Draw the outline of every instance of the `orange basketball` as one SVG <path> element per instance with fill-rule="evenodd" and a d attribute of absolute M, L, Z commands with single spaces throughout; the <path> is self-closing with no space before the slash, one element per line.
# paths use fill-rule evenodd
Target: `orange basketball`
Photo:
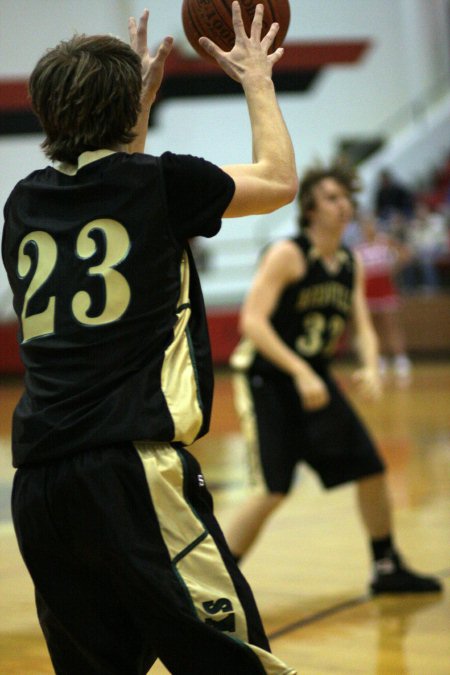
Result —
<path fill-rule="evenodd" d="M 183 0 L 182 11 L 182 19 L 184 31 L 188 40 L 194 49 L 203 57 L 209 57 L 199 45 L 198 40 L 202 35 L 209 38 L 225 51 L 229 51 L 234 47 L 235 37 L 232 22 L 232 0 Z M 290 6 L 288 0 L 258 0 L 240 0 L 240 6 L 245 27 L 248 35 L 257 4 L 264 4 L 263 29 L 262 35 L 266 34 L 273 22 L 278 22 L 280 27 L 270 51 L 277 49 L 283 42 L 286 36 L 290 20 Z"/>

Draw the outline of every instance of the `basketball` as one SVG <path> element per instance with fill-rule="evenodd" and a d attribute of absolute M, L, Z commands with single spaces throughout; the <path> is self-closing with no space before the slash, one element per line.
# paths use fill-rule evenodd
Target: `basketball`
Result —
<path fill-rule="evenodd" d="M 206 36 L 218 45 L 223 51 L 229 51 L 234 47 L 235 37 L 232 22 L 232 0 L 183 0 L 182 11 L 182 21 L 185 34 L 190 44 L 201 57 L 212 58 L 198 45 L 198 39 L 202 36 Z M 279 30 L 270 50 L 272 52 L 282 45 L 287 33 L 290 20 L 290 9 L 289 0 L 249 0 L 239 0 L 246 33 L 249 34 L 251 25 L 257 4 L 264 4 L 264 11 L 262 37 L 266 34 L 273 22 L 279 23 Z"/>

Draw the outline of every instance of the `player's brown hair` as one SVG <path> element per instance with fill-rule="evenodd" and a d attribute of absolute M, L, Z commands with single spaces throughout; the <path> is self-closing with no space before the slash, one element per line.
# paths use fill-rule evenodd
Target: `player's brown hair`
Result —
<path fill-rule="evenodd" d="M 315 207 L 314 188 L 323 180 L 327 178 L 332 178 L 344 188 L 348 193 L 354 204 L 355 202 L 355 195 L 360 189 L 359 179 L 355 167 L 344 159 L 338 159 L 328 166 L 318 163 L 306 170 L 300 180 L 299 192 L 297 196 L 300 213 L 298 222 L 300 229 L 307 228 L 310 224 L 309 211 Z"/>
<path fill-rule="evenodd" d="M 50 159 L 76 164 L 78 156 L 84 151 L 113 147 L 131 142 L 135 136 L 131 131 L 136 123 L 140 107 L 140 97 L 142 84 L 140 59 L 129 45 L 115 37 L 104 35 L 89 36 L 77 34 L 69 40 L 61 42 L 54 48 L 47 51 L 36 64 L 29 81 L 29 90 L 32 106 L 40 121 L 46 136 L 41 146 Z"/>

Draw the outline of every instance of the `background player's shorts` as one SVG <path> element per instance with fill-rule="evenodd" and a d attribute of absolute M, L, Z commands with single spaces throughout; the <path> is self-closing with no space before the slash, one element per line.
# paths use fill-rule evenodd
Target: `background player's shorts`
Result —
<path fill-rule="evenodd" d="M 271 654 L 251 591 L 231 555 L 212 511 L 212 501 L 197 462 L 187 451 L 167 444 L 143 443 L 126 443 L 110 448 L 99 448 L 37 466 L 22 467 L 16 472 L 13 496 L 13 516 L 20 549 L 35 584 L 38 614 L 57 675 L 145 675 L 158 656 L 174 675 L 261 675 L 265 673 L 291 675 L 295 673 Z"/>
<path fill-rule="evenodd" d="M 400 305 L 400 300 L 398 292 L 394 285 L 390 274 L 380 274 L 371 276 L 366 278 L 365 290 L 366 298 L 370 311 L 375 313 L 394 312 L 398 310 Z"/>
<path fill-rule="evenodd" d="M 233 376 L 236 406 L 240 418 L 242 430 L 247 442 L 250 479 L 255 486 L 262 485 L 266 491 L 285 493 L 289 491 L 296 466 L 300 462 L 305 462 L 316 471 L 325 487 L 329 488 L 365 477 L 383 472 L 384 465 L 367 431 L 331 377 L 324 378 L 330 392 L 330 402 L 326 407 L 314 412 L 305 411 L 291 378 L 282 375 L 278 377 L 238 373 Z"/>

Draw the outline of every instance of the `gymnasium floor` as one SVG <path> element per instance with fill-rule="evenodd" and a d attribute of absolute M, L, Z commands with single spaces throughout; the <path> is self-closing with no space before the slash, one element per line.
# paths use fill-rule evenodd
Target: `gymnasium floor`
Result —
<path fill-rule="evenodd" d="M 388 381 L 382 401 L 370 404 L 354 401 L 361 415 L 369 423 L 391 471 L 389 476 L 398 542 L 408 562 L 419 570 L 440 575 L 446 587 L 442 595 L 371 598 L 366 591 L 370 572 L 367 546 L 354 505 L 353 487 L 348 485 L 325 494 L 312 473 L 303 468 L 292 495 L 267 526 L 260 540 L 242 566 L 253 588 L 275 653 L 304 675 L 323 675 L 327 673 L 375 675 L 450 675 L 450 362 L 415 363 L 413 383 L 404 389 Z M 0 377 L 0 675 L 45 675 L 53 673 L 35 617 L 32 587 L 18 553 L 10 519 L 9 504 L 12 475 L 9 452 L 9 419 L 21 389 L 20 381 Z M 192 449 L 200 460 L 215 501 L 218 519 L 225 524 L 245 493 L 243 445 L 232 404 L 229 374 L 218 372 L 212 431 Z M 337 372 L 344 387 L 353 399 L 349 367 L 341 365 Z M 159 662 L 152 670 L 152 675 L 168 673 Z"/>

